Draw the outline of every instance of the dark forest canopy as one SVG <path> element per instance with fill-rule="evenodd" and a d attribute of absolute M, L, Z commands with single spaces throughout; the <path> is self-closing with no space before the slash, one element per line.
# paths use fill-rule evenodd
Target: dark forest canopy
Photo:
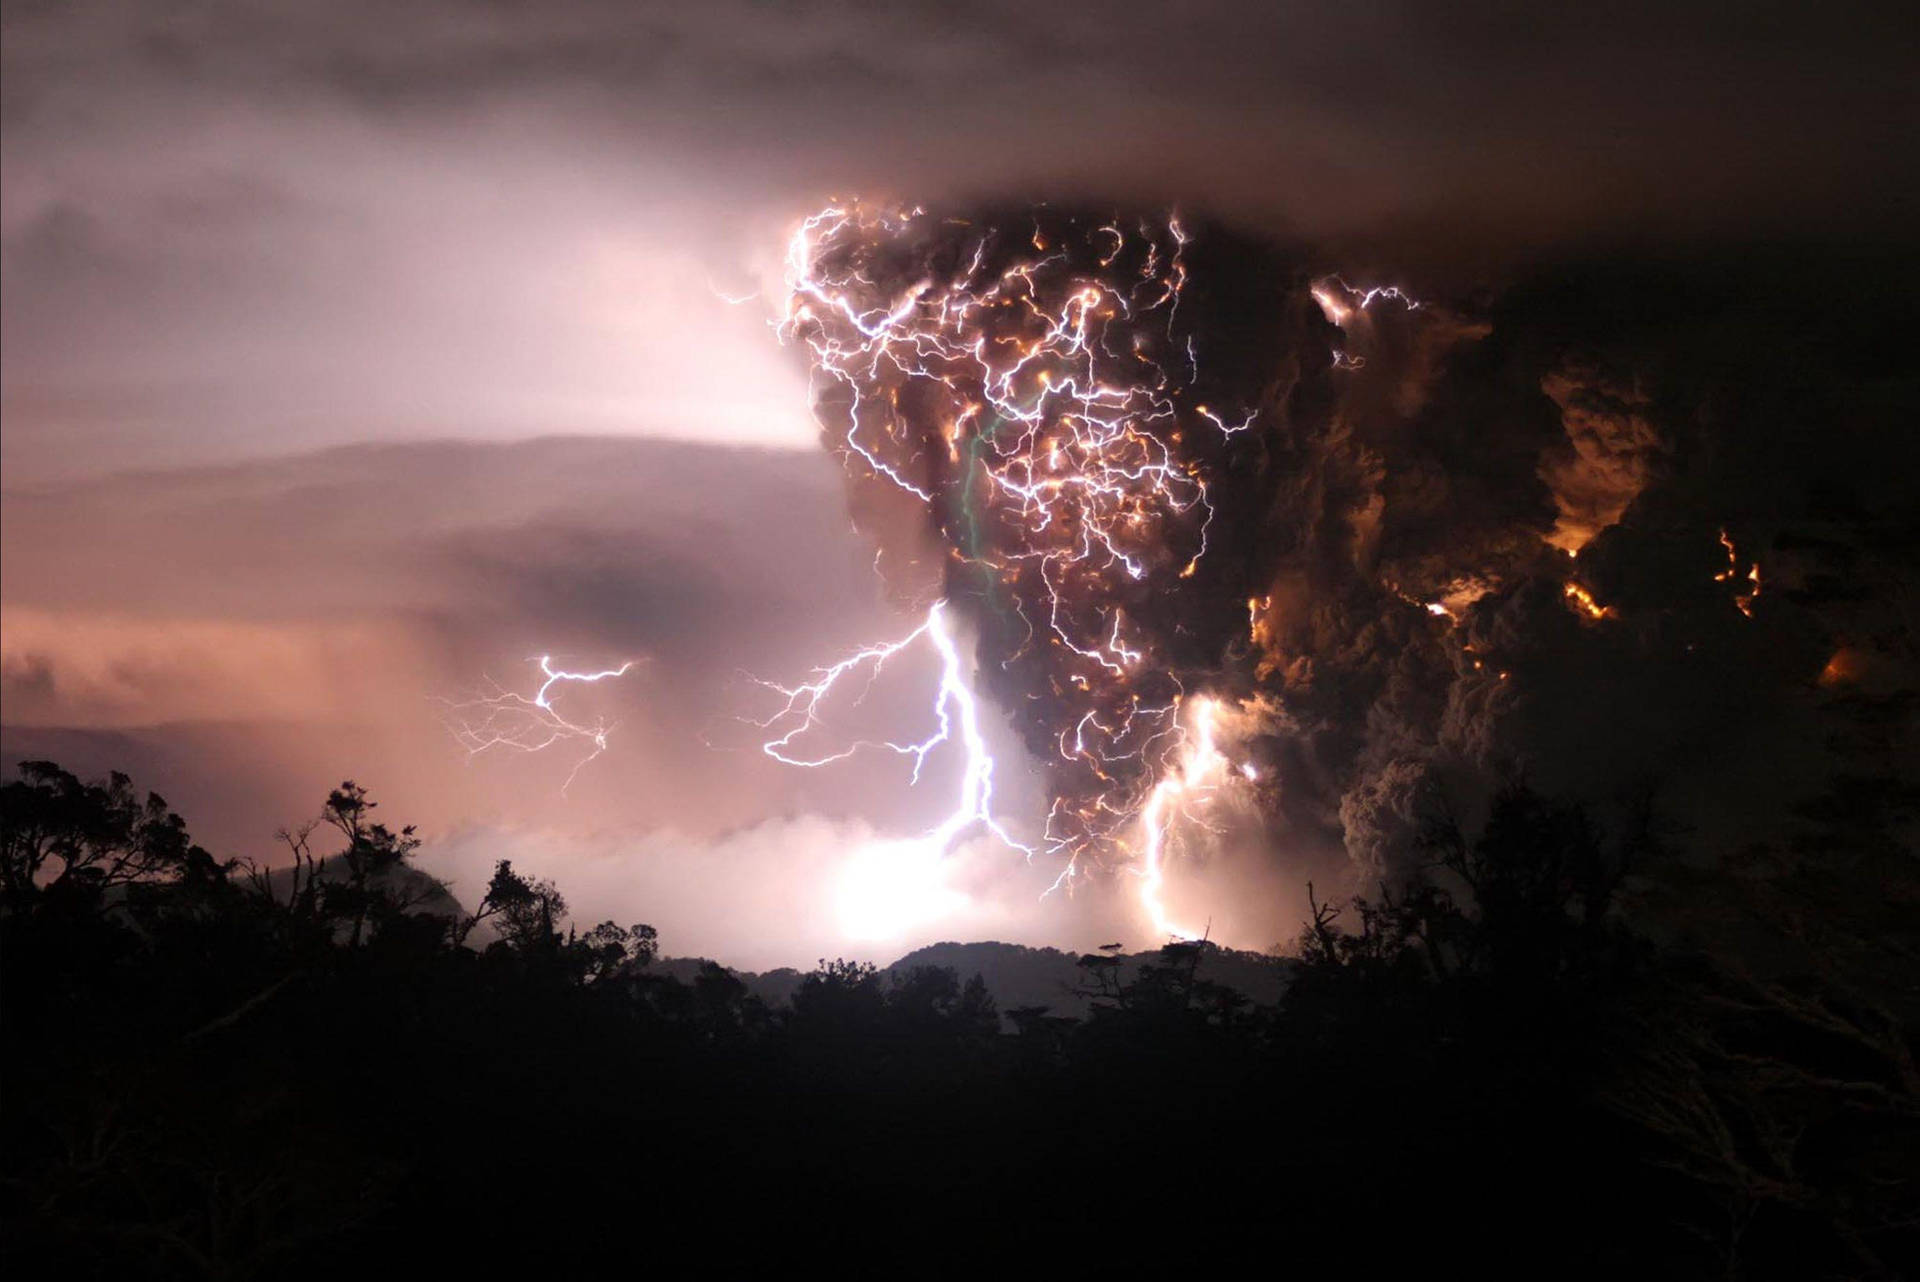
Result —
<path fill-rule="evenodd" d="M 500 864 L 479 903 L 461 907 L 417 861 L 413 831 L 379 822 L 367 791 L 349 782 L 329 795 L 319 821 L 283 834 L 292 863 L 272 869 L 212 857 L 161 799 L 34 761 L 1 790 L 0 951 L 5 983 L 4 1223 L 12 1266 L 124 1277 L 330 1277 L 367 1263 L 465 1268 L 693 1258 L 703 1273 L 792 1259 L 831 1260 L 847 1276 L 959 1275 L 985 1268 L 1082 1273 L 1331 1261 L 1366 1276 L 1404 1267 L 1585 1276 L 1896 1277 L 1912 1244 L 1920 1096 L 1910 970 L 1869 988 L 1800 954 L 1656 940 L 1620 907 L 1623 882 L 1681 865 L 1674 849 L 1603 842 L 1582 813 L 1514 787 L 1473 834 L 1435 813 L 1420 839 L 1426 871 L 1372 900 L 1317 907 L 1292 948 L 1292 978 L 1278 1002 L 1258 1005 L 1215 978 L 1217 949 L 1175 944 L 1135 970 L 1108 949 L 1078 959 L 1079 1020 L 1039 1004 L 999 1010 L 985 980 L 946 968 L 825 961 L 773 1007 L 716 964 L 680 979 L 652 967 L 660 942 L 648 925 L 572 925 L 562 889 Z M 1841 924 L 1873 945 L 1874 921 Z"/>

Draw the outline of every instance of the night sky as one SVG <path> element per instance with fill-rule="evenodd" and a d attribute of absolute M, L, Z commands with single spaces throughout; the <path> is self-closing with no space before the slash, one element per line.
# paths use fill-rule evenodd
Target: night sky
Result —
<path fill-rule="evenodd" d="M 1300 463 L 1275 475 L 1274 555 L 1256 561 L 1273 598 L 1256 755 L 1280 779 L 1261 846 L 1192 870 L 1191 906 L 1235 946 L 1265 947 L 1298 929 L 1307 875 L 1361 880 L 1390 867 L 1408 795 L 1441 779 L 1468 798 L 1516 763 L 1545 788 L 1603 806 L 1658 775 L 1668 814 L 1713 853 L 1743 848 L 1859 759 L 1911 768 L 1915 655 L 1910 231 L 1920 184 L 1912 22 L 1897 5 L 1153 4 L 592 4 L 10 4 L 5 8 L 0 203 L 4 333 L 0 595 L 5 759 L 46 755 L 83 774 L 121 768 L 164 795 L 217 854 L 260 854 L 349 776 L 428 839 L 419 862 L 470 899 L 498 857 L 559 881 L 584 918 L 652 921 L 668 950 L 760 967 L 958 937 L 1083 946 L 1146 935 L 1113 884 L 1039 901 L 1057 869 L 970 847 L 947 909 L 879 939 L 850 940 L 830 898 L 849 849 L 926 826 L 935 806 L 890 759 L 795 772 L 759 753 L 766 689 L 911 623 L 899 579 L 875 570 L 875 518 L 819 439 L 805 353 L 778 342 L 783 253 L 794 224 L 836 196 L 973 213 L 1036 203 L 1179 212 L 1218 246 L 1263 244 L 1297 279 L 1399 286 L 1426 305 L 1358 321 L 1343 340 L 1370 358 L 1302 419 Z M 616 722 L 606 751 L 565 787 L 578 754 L 464 756 L 440 712 L 490 679 L 524 690 L 543 652 L 582 668 L 638 662 L 577 706 Z M 1010 814 L 1044 812 L 1044 773 L 997 708 L 988 718 Z M 1909 708 L 1880 739 L 1835 736 L 1845 698 Z M 926 715 L 911 670 L 872 693 L 875 722 Z M 1562 594 L 1570 545 L 1606 618 L 1585 620 Z M 1519 695 L 1481 692 L 1476 653 L 1509 663 Z M 1455 622 L 1423 607 L 1468 580 L 1482 598 Z M 1761 596 L 1739 606 L 1721 533 L 1741 581 L 1761 566 Z M 881 546 L 906 559 L 926 545 L 882 532 Z"/>

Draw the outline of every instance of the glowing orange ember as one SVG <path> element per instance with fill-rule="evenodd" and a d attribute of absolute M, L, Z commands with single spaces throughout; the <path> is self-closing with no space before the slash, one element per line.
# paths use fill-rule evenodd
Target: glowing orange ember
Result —
<path fill-rule="evenodd" d="M 1734 603 L 1743 615 L 1753 618 L 1753 603 L 1760 596 L 1762 584 L 1759 562 L 1753 561 L 1745 577 L 1750 590 L 1735 594 Z M 1727 567 L 1714 575 L 1715 582 L 1727 582 L 1735 580 L 1738 575 L 1740 560 L 1736 545 L 1727 530 L 1723 528 L 1719 534 L 1719 540 L 1728 555 Z"/>
<path fill-rule="evenodd" d="M 1866 666 L 1865 656 L 1858 650 L 1851 647 L 1843 646 L 1837 649 L 1819 673 L 1817 680 L 1821 686 L 1827 687 L 1858 682 Z"/>
<path fill-rule="evenodd" d="M 1602 606 L 1587 588 L 1570 580 L 1564 587 L 1564 595 L 1575 610 L 1587 618 L 1595 620 L 1617 617 L 1617 612 L 1610 607 Z"/>

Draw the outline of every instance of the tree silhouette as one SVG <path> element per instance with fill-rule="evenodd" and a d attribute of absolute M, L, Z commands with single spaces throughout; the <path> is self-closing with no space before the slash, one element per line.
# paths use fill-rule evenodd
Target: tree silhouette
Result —
<path fill-rule="evenodd" d="M 877 1026 L 887 1000 L 878 969 L 872 963 L 837 959 L 830 962 L 822 959 L 816 969 L 804 976 L 791 1001 L 793 1027 L 812 1033 L 845 1034 L 868 1031 Z"/>
<path fill-rule="evenodd" d="M 644 923 L 622 928 L 612 921 L 605 921 L 571 942 L 583 982 L 594 983 L 647 966 L 658 953 L 658 937 L 655 928 Z"/>
<path fill-rule="evenodd" d="M 110 891 L 160 879 L 192 879 L 203 886 L 224 875 L 212 856 L 189 840 L 184 821 L 156 793 L 137 798 L 128 776 L 115 772 L 105 782 L 85 783 L 50 761 L 30 761 L 19 764 L 20 779 L 0 787 L 0 903 L 8 913 L 30 913 L 47 904 L 86 909 L 99 909 Z"/>
<path fill-rule="evenodd" d="M 482 905 L 482 913 L 499 916 L 498 928 L 502 945 L 525 958 L 556 956 L 562 942 L 559 927 L 567 919 L 568 909 L 564 897 L 551 881 L 526 877 L 514 871 L 509 861 L 502 860 L 497 866 Z"/>
<path fill-rule="evenodd" d="M 348 873 L 344 882 L 323 883 L 321 893 L 331 914 L 351 921 L 349 945 L 361 944 L 370 919 L 378 925 L 390 922 L 418 902 L 418 893 L 397 889 L 391 876 L 421 844 L 411 824 L 396 832 L 369 818 L 376 805 L 363 788 L 350 779 L 329 794 L 321 814 L 322 821 L 342 834 L 348 842 L 337 856 Z"/>

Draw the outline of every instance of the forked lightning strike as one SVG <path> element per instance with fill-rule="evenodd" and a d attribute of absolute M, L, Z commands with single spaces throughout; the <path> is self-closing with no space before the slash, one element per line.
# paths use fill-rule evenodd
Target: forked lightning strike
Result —
<path fill-rule="evenodd" d="M 1167 860 L 1176 837 L 1174 819 L 1186 816 L 1185 807 L 1230 781 L 1229 763 L 1215 744 L 1216 704 L 1209 698 L 1194 700 L 1192 737 L 1169 772 L 1155 785 L 1141 814 L 1144 847 L 1139 872 L 1141 878 L 1140 899 L 1157 933 L 1171 937 L 1193 939 L 1203 934 L 1173 920 L 1164 902 Z M 1252 779 L 1252 766 L 1243 767 L 1244 778 Z"/>
<path fill-rule="evenodd" d="M 1337 274 L 1318 279 L 1311 288 L 1310 293 L 1329 323 L 1345 332 L 1353 319 L 1381 301 L 1398 302 L 1406 311 L 1418 311 L 1424 306 L 1423 302 L 1395 286 L 1353 287 Z M 1334 368 L 1357 371 L 1366 365 L 1366 358 L 1336 347 L 1331 355 Z"/>
<path fill-rule="evenodd" d="M 543 655 L 536 660 L 544 681 L 530 697 L 489 683 L 492 689 L 470 700 L 444 701 L 446 726 L 471 758 L 497 748 L 529 753 L 544 751 L 561 743 L 576 742 L 588 745 L 588 750 L 573 766 L 561 788 L 564 794 L 582 768 L 606 750 L 613 723 L 599 718 L 589 724 L 572 721 L 558 710 L 556 689 L 569 683 L 592 684 L 625 676 L 636 664 L 630 660 L 617 667 L 596 672 L 573 672 L 553 667 L 551 656 Z"/>
<path fill-rule="evenodd" d="M 813 768 L 844 760 L 867 748 L 882 748 L 913 759 L 911 781 L 917 784 L 928 756 L 942 745 L 957 742 L 964 760 L 956 805 L 938 825 L 918 839 L 918 844 L 936 856 L 945 856 L 968 831 L 981 830 L 1029 856 L 1035 852 L 1004 829 L 992 809 L 993 762 L 980 728 L 976 698 L 965 680 L 964 665 L 951 632 L 946 601 L 934 603 L 921 625 L 897 641 L 867 647 L 834 665 L 816 671 L 815 680 L 791 688 L 768 681 L 758 683 L 782 695 L 785 703 L 770 717 L 754 724 L 779 734 L 762 745 L 764 753 L 785 764 Z M 862 693 L 880 673 L 886 662 L 925 639 L 940 661 L 940 677 L 933 707 L 937 727 L 925 739 L 910 743 L 864 740 L 817 756 L 800 751 L 800 743 L 822 732 L 827 700 L 846 684 L 862 681 Z"/>

